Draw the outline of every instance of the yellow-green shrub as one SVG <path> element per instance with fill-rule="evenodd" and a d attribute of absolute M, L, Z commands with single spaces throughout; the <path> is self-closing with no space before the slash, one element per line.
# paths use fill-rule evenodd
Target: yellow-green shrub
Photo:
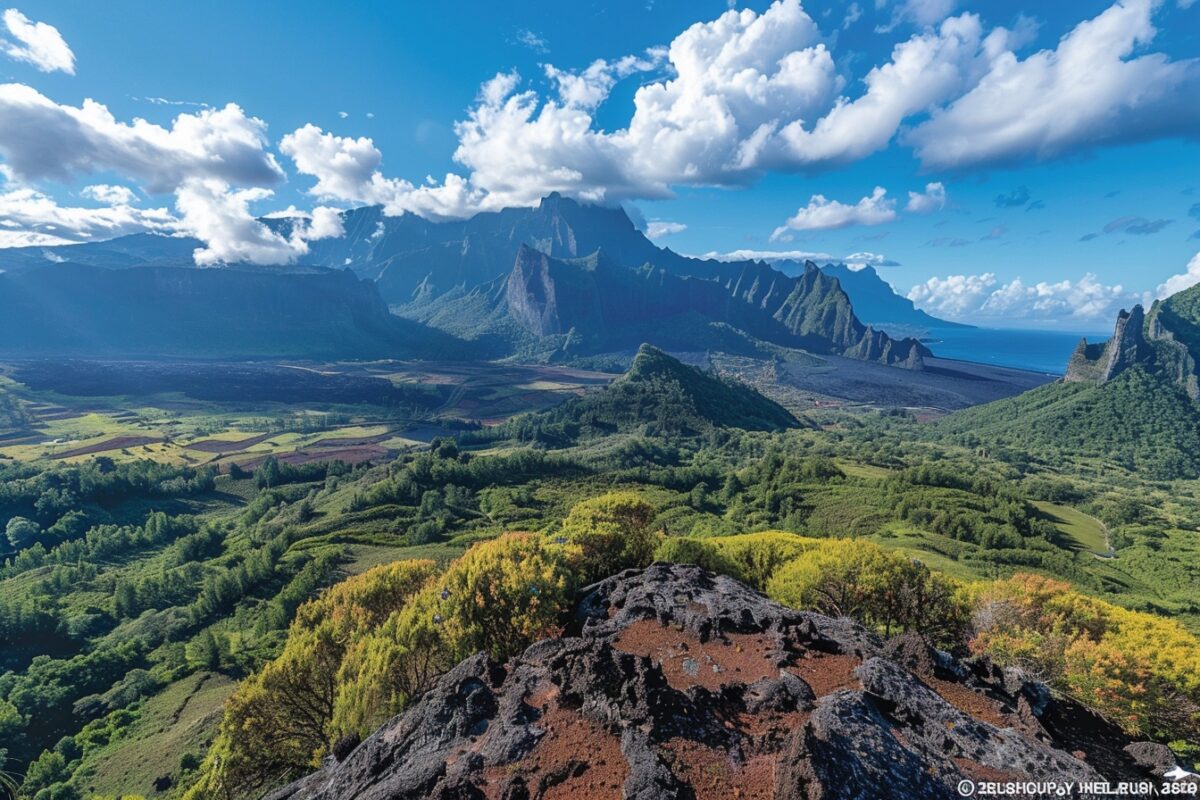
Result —
<path fill-rule="evenodd" d="M 684 564 L 693 564 L 715 573 L 727 575 L 739 580 L 745 581 L 741 568 L 717 548 L 710 540 L 691 537 L 667 537 L 658 546 L 654 554 L 654 561 Z"/>
<path fill-rule="evenodd" d="M 556 537 L 563 537 L 574 552 L 578 572 L 585 582 L 598 580 L 627 568 L 644 566 L 650 563 L 660 536 L 650 527 L 655 513 L 653 507 L 639 494 L 631 492 L 614 492 L 584 501 L 574 506 L 563 523 Z"/>
<path fill-rule="evenodd" d="M 797 608 L 811 609 L 833 616 L 851 617 L 887 635 L 905 631 L 919 631 L 942 645 L 959 645 L 969 617 L 969 606 L 959 585 L 900 552 L 885 549 L 861 540 L 818 540 L 814 546 L 777 570 L 768 583 L 767 594 L 776 601 Z"/>
<path fill-rule="evenodd" d="M 536 534 L 510 534 L 474 546 L 450 566 L 445 575 L 418 592 L 404 608 L 354 643 L 348 650 L 338 677 L 339 690 L 335 706 L 333 728 L 340 733 L 356 732 L 364 736 L 405 705 L 408 700 L 426 690 L 436 677 L 473 652 L 485 651 L 498 659 L 515 655 L 533 642 L 557 632 L 570 603 L 575 585 L 569 568 L 566 549 Z"/>
<path fill-rule="evenodd" d="M 780 531 L 768 531 L 705 539 L 723 556 L 736 565 L 745 581 L 759 590 L 765 590 L 769 579 L 779 567 L 815 546 L 820 540 Z"/>
<path fill-rule="evenodd" d="M 970 643 L 972 651 L 986 654 L 1001 664 L 1023 666 L 1072 696 L 1110 717 L 1134 734 L 1169 740 L 1200 741 L 1200 640 L 1176 622 L 1156 615 L 1133 611 L 1079 593 L 1065 582 L 1031 574 L 1019 574 L 987 585 L 976 591 L 975 634 Z"/>
<path fill-rule="evenodd" d="M 411 560 L 380 566 L 335 585 L 325 594 L 300 606 L 281 655 L 240 685 L 226 705 L 220 731 L 201 770 L 199 781 L 188 794 L 188 798 L 230 797 L 250 794 L 315 765 L 337 736 L 333 723 L 338 687 L 338 676 L 349 646 L 373 626 L 399 611 L 436 574 L 436 562 Z"/>

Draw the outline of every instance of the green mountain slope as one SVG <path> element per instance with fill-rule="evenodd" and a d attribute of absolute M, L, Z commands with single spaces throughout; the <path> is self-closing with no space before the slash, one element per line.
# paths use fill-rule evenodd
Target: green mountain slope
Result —
<path fill-rule="evenodd" d="M 604 389 L 569 401 L 549 411 L 516 418 L 488 432 L 489 436 L 497 438 L 509 437 L 552 444 L 616 432 L 638 432 L 661 435 L 695 435 L 718 428 L 738 428 L 748 430 L 769 431 L 800 427 L 801 423 L 786 409 L 747 386 L 718 378 L 681 362 L 652 346 L 643 344 L 628 372 Z"/>
<path fill-rule="evenodd" d="M 1054 383 L 1021 395 L 957 412 L 940 424 L 945 432 L 972 441 L 1020 449 L 1042 458 L 1060 455 L 1102 458 L 1156 478 L 1200 477 L 1200 409 L 1177 384 L 1138 365 L 1103 383 Z"/>
<path fill-rule="evenodd" d="M 1064 381 L 1035 389 L 1020 396 L 961 411 L 940 424 L 945 432 L 970 442 L 1018 448 L 1038 457 L 1048 456 L 1098 458 L 1157 479 L 1194 478 L 1200 476 L 1200 385 L 1197 380 L 1197 358 L 1200 354 L 1200 284 L 1154 304 L 1147 314 L 1140 305 L 1119 313 L 1112 338 L 1100 343 L 1080 342 L 1068 364 Z"/>

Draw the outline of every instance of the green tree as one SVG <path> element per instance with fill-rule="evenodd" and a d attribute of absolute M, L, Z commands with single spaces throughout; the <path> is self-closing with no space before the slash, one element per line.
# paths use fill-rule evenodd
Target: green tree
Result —
<path fill-rule="evenodd" d="M 35 522 L 25 517 L 15 516 L 9 520 L 6 526 L 5 533 L 11 547 L 15 550 L 21 550 L 32 545 L 41 531 L 40 526 Z"/>
<path fill-rule="evenodd" d="M 573 547 L 578 563 L 578 570 L 585 581 L 597 580 L 627 568 L 644 566 L 651 562 L 659 537 L 650 527 L 655 514 L 654 509 L 641 495 L 631 492 L 617 492 L 603 495 L 582 502 L 573 507 L 562 525 L 558 535 Z"/>
<path fill-rule="evenodd" d="M 962 643 L 969 620 L 969 607 L 957 584 L 902 553 L 859 540 L 824 540 L 777 571 L 767 584 L 767 593 L 772 599 L 792 607 L 810 609 L 833 616 L 851 617 L 889 636 L 904 631 L 918 631 L 941 645 L 952 647 Z"/>

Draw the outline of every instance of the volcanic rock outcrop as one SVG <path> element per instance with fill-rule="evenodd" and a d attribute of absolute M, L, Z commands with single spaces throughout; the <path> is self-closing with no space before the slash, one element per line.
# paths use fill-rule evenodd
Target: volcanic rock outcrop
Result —
<path fill-rule="evenodd" d="M 359 745 L 349 742 L 317 772 L 270 795 L 273 800 L 381 800 L 388 797 L 475 800 L 722 798 L 954 798 L 961 781 L 1115 781 L 1158 778 L 1174 764 L 1165 746 L 1132 742 L 1100 717 L 1034 683 L 980 661 L 957 661 L 910 635 L 885 642 L 854 623 L 783 608 L 737 582 L 690 566 L 658 564 L 609 578 L 584 593 L 574 621 L 561 638 L 543 640 L 506 665 L 479 654 L 460 663 L 422 698 Z"/>

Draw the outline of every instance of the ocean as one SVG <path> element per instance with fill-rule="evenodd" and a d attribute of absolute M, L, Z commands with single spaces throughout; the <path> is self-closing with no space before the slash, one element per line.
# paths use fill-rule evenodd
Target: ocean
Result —
<path fill-rule="evenodd" d="M 1069 359 L 1082 336 L 1092 343 L 1107 339 L 1112 332 L 1079 332 L 978 328 L 938 328 L 929 330 L 921 339 L 938 357 L 1011 367 L 1059 375 L 1064 373 Z"/>

